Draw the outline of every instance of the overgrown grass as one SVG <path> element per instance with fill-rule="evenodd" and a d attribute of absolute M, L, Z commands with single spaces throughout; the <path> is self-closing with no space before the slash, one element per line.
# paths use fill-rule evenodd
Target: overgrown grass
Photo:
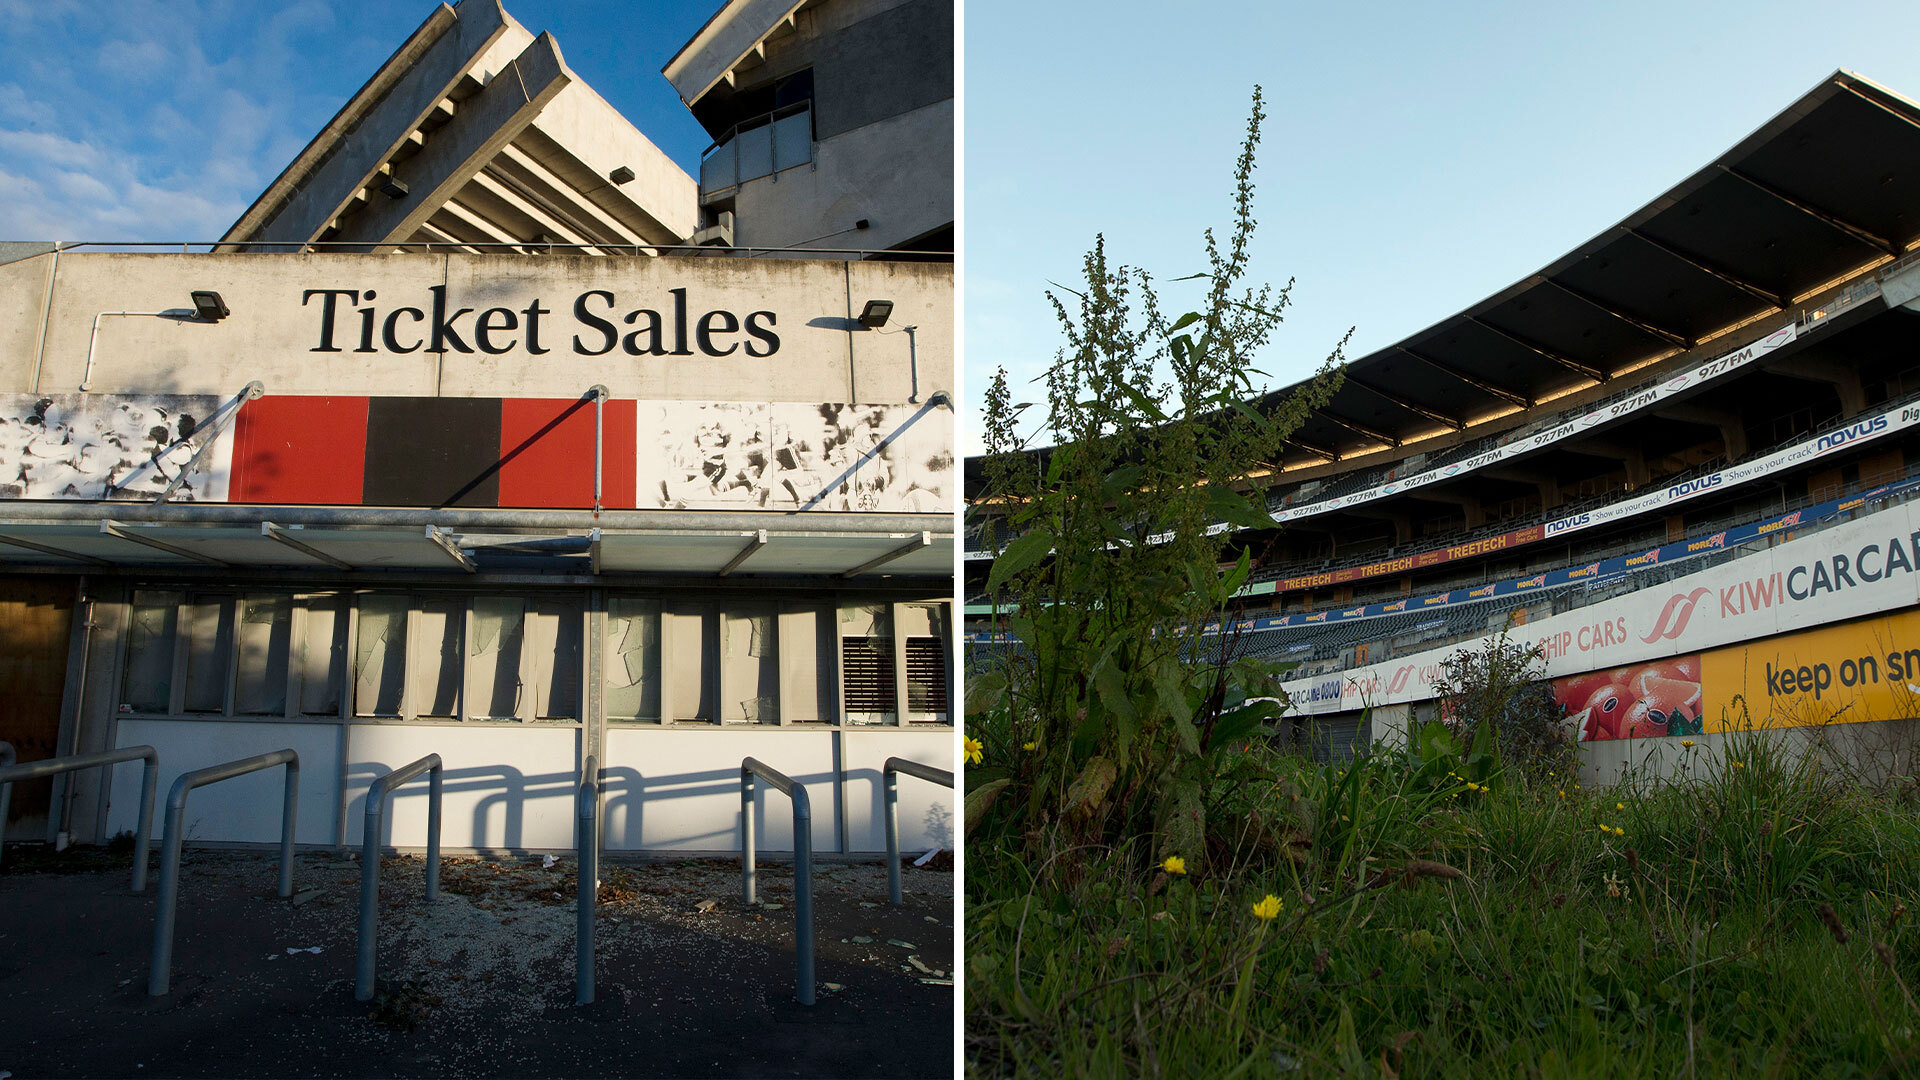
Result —
<path fill-rule="evenodd" d="M 1044 830 L 969 843 L 966 928 L 966 1052 L 969 1074 L 1219 1076 L 1920 1076 L 1920 947 L 1907 909 L 1920 905 L 1920 821 L 1909 788 L 1861 786 L 1759 736 L 1735 738 L 1719 760 L 1691 767 L 1685 779 L 1593 790 L 1556 775 L 1482 785 L 1432 776 L 1391 754 L 1322 768 L 1295 758 L 1263 763 L 1287 776 L 1265 798 L 1312 843 L 1294 845 L 1291 858 L 1251 854 L 1207 859 L 1208 877 L 1164 873 L 1146 837 L 1121 848 L 1072 846 Z M 1271 922 L 1256 917 L 1251 906 L 1270 893 L 1284 904 Z"/>

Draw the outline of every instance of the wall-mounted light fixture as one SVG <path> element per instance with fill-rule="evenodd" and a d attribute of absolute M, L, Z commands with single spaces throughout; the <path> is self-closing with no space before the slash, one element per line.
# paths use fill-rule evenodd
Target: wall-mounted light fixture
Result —
<path fill-rule="evenodd" d="M 402 199 L 408 195 L 409 189 L 405 183 L 397 178 L 389 176 L 378 185 L 378 190 L 389 198 L 395 200 Z"/>
<path fill-rule="evenodd" d="M 884 325 L 888 320 L 895 304 L 890 300 L 877 299 L 867 301 L 858 319 L 861 326 L 868 329 L 876 329 Z"/>
<path fill-rule="evenodd" d="M 623 185 L 635 180 L 635 172 L 631 167 L 623 165 L 612 170 L 608 175 L 609 181 L 615 185 Z"/>
<path fill-rule="evenodd" d="M 192 291 L 190 295 L 197 317 L 203 321 L 217 322 L 228 316 L 231 312 L 217 291 Z"/>

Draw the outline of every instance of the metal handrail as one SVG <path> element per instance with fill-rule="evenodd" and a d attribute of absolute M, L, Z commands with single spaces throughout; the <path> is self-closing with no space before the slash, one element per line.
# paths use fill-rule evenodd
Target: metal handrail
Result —
<path fill-rule="evenodd" d="M 136 894 L 145 888 L 151 844 L 151 828 L 157 773 L 157 752 L 154 747 L 145 745 L 88 754 L 53 758 L 16 765 L 16 752 L 10 744 L 0 741 L 0 854 L 4 849 L 4 824 L 10 804 L 12 784 L 18 781 L 41 778 L 94 767 L 101 767 L 136 760 L 144 762 L 131 889 Z"/>
<path fill-rule="evenodd" d="M 755 844 L 753 782 L 756 777 L 788 795 L 792 803 L 794 846 L 794 919 L 796 942 L 797 998 L 802 1005 L 815 1004 L 812 890 L 812 851 L 810 802 L 804 786 L 752 757 L 743 759 L 741 774 L 742 828 L 742 885 L 744 902 L 749 905 L 756 903 Z"/>
<path fill-rule="evenodd" d="M 286 768 L 278 890 L 278 896 L 285 898 L 292 894 L 292 850 L 297 808 L 298 753 L 289 748 L 187 772 L 177 778 L 169 793 L 148 995 L 163 996 L 169 992 L 171 959 L 178 894 L 178 880 L 184 829 L 184 813 L 188 794 L 195 788 L 284 764 Z"/>
<path fill-rule="evenodd" d="M 887 845 L 889 894 L 892 906 L 899 907 L 902 903 L 900 860 L 898 841 L 897 808 L 898 800 L 897 775 L 903 773 L 945 786 L 950 789 L 954 787 L 954 773 L 903 758 L 888 757 L 883 766 L 883 785 L 885 809 L 885 836 Z"/>
<path fill-rule="evenodd" d="M 594 1001 L 594 922 L 597 897 L 599 851 L 597 821 L 598 787 L 598 763 L 596 755 L 588 755 L 584 762 L 582 778 L 576 796 L 577 825 L 576 842 L 577 857 L 576 986 L 576 1005 L 586 1005 Z"/>
<path fill-rule="evenodd" d="M 365 1002 L 373 997 L 375 985 L 380 866 L 380 842 L 385 811 L 394 789 L 425 772 L 429 773 L 429 805 L 425 900 L 429 905 L 437 900 L 439 879 L 443 765 L 439 754 L 430 754 L 378 778 L 371 785 L 366 796 L 355 983 L 355 999 Z"/>

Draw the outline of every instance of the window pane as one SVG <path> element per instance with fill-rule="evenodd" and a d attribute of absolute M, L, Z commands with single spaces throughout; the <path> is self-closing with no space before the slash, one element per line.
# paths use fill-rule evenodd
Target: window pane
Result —
<path fill-rule="evenodd" d="M 292 600 L 289 595 L 247 595 L 240 599 L 238 678 L 235 693 L 235 713 L 248 715 L 284 715 L 286 709 L 287 671 L 292 619 Z"/>
<path fill-rule="evenodd" d="M 376 594 L 360 596 L 355 654 L 356 675 L 354 705 L 356 715 L 395 717 L 401 714 L 407 618 L 409 604 L 406 596 Z"/>
<path fill-rule="evenodd" d="M 835 657 L 838 638 L 834 624 L 835 612 L 821 604 L 789 601 L 782 604 L 776 632 L 779 646 L 783 710 L 781 718 L 787 724 L 828 723 L 838 722 L 833 696 Z"/>
<path fill-rule="evenodd" d="M 778 723 L 779 675 L 774 610 L 772 602 L 735 602 L 729 603 L 725 621 L 724 688 L 728 698 L 723 719 L 728 722 Z"/>
<path fill-rule="evenodd" d="M 225 712 L 228 669 L 233 641 L 233 598 L 228 596 L 196 596 L 188 607 L 189 628 L 185 708 L 187 712 Z"/>
<path fill-rule="evenodd" d="M 469 712 L 474 718 L 509 719 L 521 716 L 521 658 L 524 640 L 526 607 L 524 599 L 507 597 L 476 597 L 473 602 L 473 620 L 467 671 Z"/>
<path fill-rule="evenodd" d="M 412 706 L 417 716 L 454 719 L 458 714 L 462 664 L 461 642 L 464 630 L 465 602 L 458 599 L 426 599 L 418 602 L 413 625 L 417 637 L 412 657 L 413 698 Z"/>
<path fill-rule="evenodd" d="M 176 625 L 182 593 L 140 590 L 134 593 L 129 631 L 129 648 L 121 698 L 122 703 L 137 712 L 165 713 L 170 708 Z"/>
<path fill-rule="evenodd" d="M 609 719 L 657 721 L 660 717 L 660 656 L 659 641 L 660 605 L 658 601 L 616 597 L 610 600 L 607 619 L 605 669 L 606 682 L 605 705 Z"/>
<path fill-rule="evenodd" d="M 716 614 L 711 605 L 683 603 L 668 608 L 664 619 L 665 681 L 673 720 L 711 720 L 713 715 L 714 674 L 717 670 L 715 651 L 708 643 L 715 633 Z"/>
<path fill-rule="evenodd" d="M 583 609 L 581 603 L 543 598 L 531 603 L 527 617 L 527 646 L 534 692 L 535 717 L 541 719 L 576 719 L 579 715 L 579 700 Z"/>
<path fill-rule="evenodd" d="M 300 660 L 300 711 L 307 715 L 338 715 L 340 678 L 344 668 L 348 622 L 344 615 L 344 597 L 337 594 L 300 597 L 297 602 L 304 610 Z"/>
<path fill-rule="evenodd" d="M 949 723 L 946 642 L 949 638 L 945 605 L 905 605 L 900 611 L 902 625 L 897 628 L 904 638 L 909 721 Z"/>

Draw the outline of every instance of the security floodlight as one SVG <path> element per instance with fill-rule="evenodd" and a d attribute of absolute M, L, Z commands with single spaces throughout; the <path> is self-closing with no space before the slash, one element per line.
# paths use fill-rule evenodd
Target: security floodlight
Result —
<path fill-rule="evenodd" d="M 378 190 L 391 199 L 398 200 L 407 196 L 409 192 L 408 186 L 402 181 L 390 176 L 379 185 Z"/>
<path fill-rule="evenodd" d="M 862 231 L 870 228 L 870 220 L 865 218 L 856 220 L 854 227 L 856 231 Z"/>
<path fill-rule="evenodd" d="M 616 185 L 623 185 L 635 180 L 635 173 L 632 168 L 624 165 L 613 169 L 608 175 L 610 182 Z"/>
<path fill-rule="evenodd" d="M 218 322 L 229 315 L 230 311 L 217 291 L 192 291 L 190 295 L 197 317 L 203 321 Z"/>
<path fill-rule="evenodd" d="M 868 300 L 865 305 L 858 319 L 859 323 L 867 329 L 876 329 L 884 325 L 890 317 L 894 304 L 891 300 Z"/>

